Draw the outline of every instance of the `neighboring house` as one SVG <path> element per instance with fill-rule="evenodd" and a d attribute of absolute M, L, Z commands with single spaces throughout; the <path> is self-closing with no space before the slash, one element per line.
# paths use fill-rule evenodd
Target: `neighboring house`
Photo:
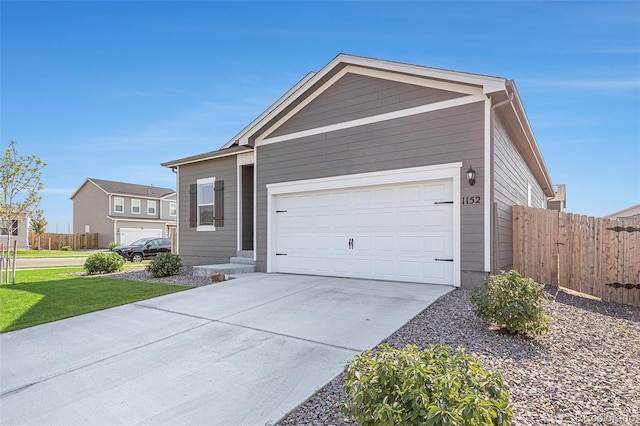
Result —
<path fill-rule="evenodd" d="M 176 194 L 173 189 L 88 178 L 70 198 L 73 200 L 73 233 L 99 233 L 98 246 L 105 249 L 111 241 L 123 244 L 128 244 L 144 237 L 169 237 L 176 231 L 176 219 L 177 215 Z"/>
<path fill-rule="evenodd" d="M 546 208 L 547 199 L 555 196 L 550 178 L 513 81 L 502 78 L 437 69 L 340 54 L 319 72 L 310 73 L 219 150 L 163 163 L 178 173 L 178 252 L 187 265 L 226 263 L 235 255 L 253 256 L 257 271 L 292 273 L 442 284 L 469 287 L 481 283 L 488 273 L 512 267 L 512 204 Z"/>
<path fill-rule="evenodd" d="M 13 221 L 12 226 L 9 226 L 1 221 L 0 222 L 0 245 L 6 248 L 7 246 L 7 234 L 11 231 L 11 236 L 10 249 L 13 249 L 13 242 L 17 240 L 17 249 L 29 249 L 29 234 L 30 216 L 27 214 L 20 214 L 19 219 Z"/>
<path fill-rule="evenodd" d="M 604 218 L 613 220 L 617 219 L 640 218 L 640 204 L 635 205 L 615 213 L 605 216 Z"/>

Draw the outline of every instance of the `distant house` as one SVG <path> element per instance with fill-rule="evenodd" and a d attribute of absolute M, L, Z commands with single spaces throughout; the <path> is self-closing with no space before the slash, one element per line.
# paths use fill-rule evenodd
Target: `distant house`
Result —
<path fill-rule="evenodd" d="M 636 218 L 640 218 L 640 204 L 638 204 L 622 210 L 611 214 L 604 217 L 607 219 L 613 219 L 611 220 L 619 219 Z"/>
<path fill-rule="evenodd" d="M 176 193 L 173 189 L 158 187 L 150 185 L 143 185 L 88 178 L 70 198 L 73 202 L 73 233 L 99 233 L 98 246 L 104 249 L 113 241 L 124 245 L 145 237 L 169 237 L 175 232 L 177 211 L 176 204 Z"/>
<path fill-rule="evenodd" d="M 11 233 L 11 250 L 13 247 L 13 241 L 17 241 L 17 249 L 29 249 L 29 239 L 28 239 L 30 219 L 29 215 L 24 215 L 20 215 L 19 219 L 13 221 L 13 224 L 7 224 L 0 222 L 0 245 L 7 246 L 7 236 L 10 231 Z"/>
<path fill-rule="evenodd" d="M 252 259 L 258 271 L 431 283 L 468 287 L 482 283 L 489 272 L 512 268 L 512 205 L 526 205 L 545 209 L 548 199 L 557 196 L 513 80 L 438 69 L 341 54 L 318 72 L 310 73 L 220 149 L 163 163 L 178 174 L 179 214 L 178 253 L 188 266 Z"/>

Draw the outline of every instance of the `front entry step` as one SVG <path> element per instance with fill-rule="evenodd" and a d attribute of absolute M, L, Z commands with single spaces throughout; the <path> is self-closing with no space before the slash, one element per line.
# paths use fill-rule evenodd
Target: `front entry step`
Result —
<path fill-rule="evenodd" d="M 210 277 L 217 274 L 231 275 L 255 272 L 255 266 L 251 265 L 235 263 L 231 263 L 227 264 L 217 264 L 211 265 L 193 266 L 193 276 Z"/>
<path fill-rule="evenodd" d="M 251 256 L 251 258 L 242 256 L 239 256 L 235 257 L 231 257 L 230 259 L 230 263 L 237 264 L 255 265 L 255 262 Z"/>

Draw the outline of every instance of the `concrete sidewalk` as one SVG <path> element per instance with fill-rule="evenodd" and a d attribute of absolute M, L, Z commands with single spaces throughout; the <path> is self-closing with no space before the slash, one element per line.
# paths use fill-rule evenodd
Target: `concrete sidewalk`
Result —
<path fill-rule="evenodd" d="M 443 286 L 273 274 L 252 274 L 246 277 L 0 335 L 1 424 L 5 425 L 26 424 L 153 424 L 264 425 L 278 420 L 338 374 L 361 351 L 374 346 L 438 298 L 453 289 Z"/>
<path fill-rule="evenodd" d="M 88 257 L 71 257 L 67 258 L 16 258 L 16 268 L 44 267 L 75 266 L 83 266 L 87 258 Z"/>

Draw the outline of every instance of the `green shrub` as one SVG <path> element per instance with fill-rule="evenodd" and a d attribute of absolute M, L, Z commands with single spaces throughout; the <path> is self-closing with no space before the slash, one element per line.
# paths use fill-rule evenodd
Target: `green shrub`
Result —
<path fill-rule="evenodd" d="M 164 253 L 160 253 L 152 259 L 145 269 L 151 273 L 152 277 L 157 278 L 175 275 L 179 272 L 182 262 L 179 256 L 171 253 L 166 252 Z"/>
<path fill-rule="evenodd" d="M 98 252 L 88 256 L 87 260 L 85 261 L 84 268 L 88 274 L 110 273 L 122 270 L 124 263 L 124 259 L 118 254 L 114 252 Z"/>
<path fill-rule="evenodd" d="M 60 247 L 60 250 L 63 251 L 71 251 L 72 249 L 72 247 L 67 245 L 68 246 L 64 246 Z"/>
<path fill-rule="evenodd" d="M 114 248 L 119 246 L 122 244 L 111 241 L 113 242 L 109 242 L 108 247 L 110 251 L 113 251 Z"/>
<path fill-rule="evenodd" d="M 416 346 L 410 345 L 401 350 L 382 345 L 377 352 L 367 350 L 348 366 L 345 388 L 349 396 L 341 408 L 345 416 L 353 416 L 361 426 L 381 425 L 506 425 L 510 423 L 513 414 L 508 404 L 508 391 L 504 389 L 502 376 L 498 373 L 488 373 L 476 359 L 460 348 L 452 354 L 449 346 L 435 345 L 420 352 Z"/>
<path fill-rule="evenodd" d="M 549 323 L 552 319 L 544 314 L 543 302 L 551 298 L 544 290 L 544 285 L 540 284 L 529 278 L 523 278 L 515 269 L 498 275 L 492 275 L 488 277 L 484 286 L 474 288 L 471 292 L 471 300 L 476 306 L 476 315 L 493 324 L 505 329 L 511 333 L 524 334 L 532 332 L 538 335 L 550 330 Z"/>

